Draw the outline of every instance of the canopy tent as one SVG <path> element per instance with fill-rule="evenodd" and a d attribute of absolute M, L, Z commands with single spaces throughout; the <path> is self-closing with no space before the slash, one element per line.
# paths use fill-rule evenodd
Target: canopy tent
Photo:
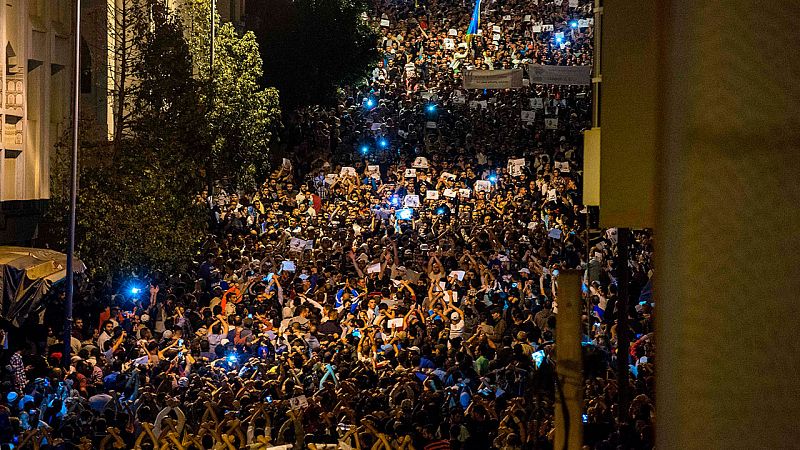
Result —
<path fill-rule="evenodd" d="M 51 286 L 66 277 L 66 254 L 46 249 L 0 246 L 0 293 L 2 293 L 2 303 L 0 303 L 0 317 L 9 321 L 16 326 L 20 326 L 30 312 L 37 309 L 46 293 L 50 290 Z M 86 267 L 81 261 L 75 258 L 73 262 L 74 273 L 81 273 L 85 271 Z"/>

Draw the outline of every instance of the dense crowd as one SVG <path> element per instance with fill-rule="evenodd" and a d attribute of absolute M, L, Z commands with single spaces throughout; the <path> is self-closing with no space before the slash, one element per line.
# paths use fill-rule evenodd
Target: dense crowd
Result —
<path fill-rule="evenodd" d="M 482 35 L 461 46 L 473 5 L 454 1 L 376 3 L 371 19 L 382 31 L 383 58 L 364 85 L 344 88 L 337 109 L 311 108 L 299 111 L 292 120 L 298 154 L 316 157 L 284 160 L 257 191 L 199 196 L 210 212 L 211 230 L 191 271 L 172 273 L 155 272 L 132 282 L 101 311 L 76 311 L 70 369 L 64 370 L 58 329 L 27 343 L 4 339 L 6 368 L 0 390 L 0 448 L 32 448 L 36 445 L 90 448 L 282 448 L 549 449 L 554 444 L 555 346 L 560 270 L 582 269 L 585 312 L 582 318 L 585 384 L 584 418 L 585 442 L 591 448 L 653 448 L 655 351 L 651 340 L 653 305 L 648 295 L 652 250 L 651 235 L 640 231 L 631 244 L 630 308 L 617 308 L 619 267 L 615 264 L 616 230 L 589 230 L 588 210 L 581 205 L 581 131 L 591 125 L 589 86 L 532 86 L 506 91 L 466 91 L 460 88 L 461 73 L 472 68 L 524 68 L 527 63 L 588 65 L 592 59 L 589 4 L 508 1 L 487 4 L 482 17 Z M 627 415 L 617 412 L 617 359 L 629 360 L 632 401 Z M 616 352 L 620 332 L 635 342 L 626 356 Z M 629 317 L 629 330 L 616 329 L 621 314 Z M 534 120 L 522 120 L 521 110 L 534 110 Z M 539 23 L 554 26 L 553 31 L 533 31 Z"/>

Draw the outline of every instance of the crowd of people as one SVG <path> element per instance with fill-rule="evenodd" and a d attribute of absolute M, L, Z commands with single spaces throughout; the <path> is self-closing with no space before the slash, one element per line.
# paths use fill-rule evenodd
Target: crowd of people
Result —
<path fill-rule="evenodd" d="M 580 268 L 583 274 L 584 432 L 588 448 L 653 448 L 655 350 L 652 339 L 653 304 L 649 294 L 653 238 L 645 231 L 635 233 L 630 246 L 629 308 L 618 308 L 617 230 L 590 230 L 589 210 L 581 204 L 581 132 L 591 125 L 590 87 L 529 85 L 513 90 L 468 91 L 460 88 L 463 70 L 514 68 L 529 64 L 590 65 L 592 57 L 590 3 L 495 1 L 483 7 L 482 33 L 463 46 L 473 4 L 436 0 L 416 3 L 389 1 L 375 3 L 370 19 L 382 32 L 383 57 L 364 85 L 344 88 L 337 108 L 307 108 L 296 113 L 291 124 L 303 158 L 287 158 L 255 192 L 218 192 L 198 200 L 209 207 L 211 227 L 191 270 L 173 273 L 155 272 L 129 285 L 101 311 L 75 311 L 69 369 L 64 369 L 59 329 L 26 343 L 4 338 L 6 366 L 0 387 L 0 448 L 188 448 L 546 449 L 554 448 L 557 356 L 555 345 L 561 271 Z M 618 412 L 616 368 L 621 357 L 629 364 L 630 411 Z M 627 355 L 616 352 L 621 333 L 634 342 Z M 622 314 L 629 320 L 627 329 L 616 328 Z M 523 120 L 521 110 L 536 112 Z"/>

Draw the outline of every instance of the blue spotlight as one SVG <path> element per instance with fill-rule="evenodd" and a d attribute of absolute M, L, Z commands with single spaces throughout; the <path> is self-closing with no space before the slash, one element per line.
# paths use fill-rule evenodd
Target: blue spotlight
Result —
<path fill-rule="evenodd" d="M 493 174 L 488 177 L 488 181 L 489 181 L 494 184 L 495 183 L 497 182 L 497 175 Z"/>
<path fill-rule="evenodd" d="M 378 144 L 381 148 L 385 148 L 389 145 L 387 140 L 385 138 L 381 138 L 380 140 L 379 138 Z"/>
<path fill-rule="evenodd" d="M 374 99 L 370 98 L 368 98 L 366 104 L 367 108 L 370 109 L 374 107 L 375 106 L 375 102 Z"/>
<path fill-rule="evenodd" d="M 578 26 L 578 21 L 574 20 L 571 20 L 569 24 L 571 28 L 577 28 Z"/>
<path fill-rule="evenodd" d="M 435 112 L 437 108 L 436 104 L 432 103 L 431 103 L 426 106 L 426 111 L 429 113 L 433 113 Z"/>
<path fill-rule="evenodd" d="M 367 155 L 369 151 L 369 147 L 365 145 L 363 146 L 362 146 L 360 150 L 362 154 L 363 155 Z"/>

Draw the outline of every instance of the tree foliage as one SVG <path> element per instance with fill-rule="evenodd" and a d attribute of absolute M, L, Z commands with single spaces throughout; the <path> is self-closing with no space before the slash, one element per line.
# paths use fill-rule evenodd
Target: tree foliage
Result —
<path fill-rule="evenodd" d="M 363 78 L 372 64 L 378 59 L 377 34 L 361 17 L 367 5 L 365 0 L 256 0 L 249 3 L 248 8 L 257 18 L 255 27 L 264 61 L 264 83 L 277 87 L 281 94 L 282 104 L 287 107 L 322 104 L 331 105 L 335 103 L 336 90 L 340 85 L 356 82 Z"/>
<path fill-rule="evenodd" d="M 251 31 L 239 35 L 230 23 L 220 23 L 219 16 L 215 14 L 216 27 L 214 66 L 210 69 L 210 3 L 204 0 L 190 0 L 185 3 L 183 13 L 189 46 L 195 68 L 196 78 L 200 83 L 200 100 L 203 105 L 209 105 L 207 117 L 210 134 L 214 143 L 209 167 L 215 179 L 224 179 L 228 187 L 236 189 L 253 189 L 255 180 L 266 175 L 269 162 L 269 148 L 274 133 L 280 125 L 280 110 L 277 90 L 273 88 L 263 88 L 258 84 L 262 74 L 262 61 L 255 35 Z"/>
<path fill-rule="evenodd" d="M 192 61 L 180 21 L 157 1 L 153 0 L 149 8 L 129 11 L 135 24 L 130 30 L 137 38 L 138 57 L 130 62 L 131 77 L 136 80 L 136 94 L 130 98 L 132 108 L 127 112 L 130 132 L 112 145 L 97 144 L 93 136 L 81 135 L 81 159 L 76 238 L 78 254 L 95 274 L 112 276 L 123 273 L 138 272 L 155 267 L 168 267 L 188 261 L 206 226 L 206 218 L 195 198 L 203 186 L 200 170 L 208 159 L 207 128 L 203 110 L 198 108 L 198 83 L 193 77 Z M 51 212 L 62 230 L 66 230 L 67 189 L 56 189 L 51 200 Z M 53 170 L 54 185 L 63 185 L 67 171 L 62 168 Z M 66 136 L 65 142 L 71 142 L 71 136 Z"/>

